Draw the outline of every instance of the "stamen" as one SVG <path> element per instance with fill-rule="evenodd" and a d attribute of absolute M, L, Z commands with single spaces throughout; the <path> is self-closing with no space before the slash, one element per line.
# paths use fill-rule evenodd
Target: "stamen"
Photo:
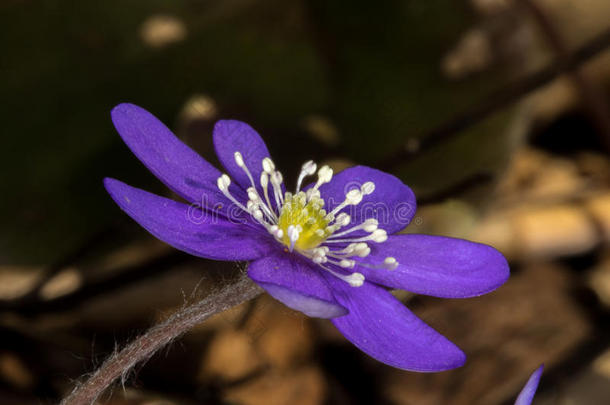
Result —
<path fill-rule="evenodd" d="M 217 180 L 217 186 L 222 193 L 231 201 L 244 211 L 249 212 L 249 210 L 242 204 L 235 199 L 230 193 L 228 189 L 231 182 L 230 176 L 223 174 Z"/>
<path fill-rule="evenodd" d="M 254 187 L 247 188 L 248 199 L 258 206 L 272 222 L 277 222 L 277 217 L 265 203 L 261 200 L 260 196 Z"/>
<path fill-rule="evenodd" d="M 327 226 L 325 230 L 329 236 L 333 234 L 339 229 L 349 224 L 351 220 L 351 218 L 348 214 L 344 213 L 340 213 L 335 220 L 335 222 L 331 225 Z M 334 219 L 330 214 L 326 216 L 327 220 L 331 221 Z"/>
<path fill-rule="evenodd" d="M 281 173 L 275 170 L 270 176 L 270 180 L 272 184 L 273 188 L 275 201 L 278 208 L 282 206 L 284 202 L 284 199 L 282 193 L 281 186 L 283 179 Z"/>
<path fill-rule="evenodd" d="M 297 184 L 295 193 L 298 193 L 300 190 L 302 182 L 303 181 L 305 177 L 312 175 L 316 170 L 317 166 L 314 162 L 310 160 L 302 165 L 302 168 L 297 181 Z"/>
<path fill-rule="evenodd" d="M 262 162 L 263 171 L 270 175 L 275 171 L 275 166 L 272 160 L 268 157 L 265 157 Z"/>
<path fill-rule="evenodd" d="M 368 195 L 373 193 L 375 189 L 375 184 L 372 182 L 367 182 L 363 184 L 360 189 L 363 195 Z"/>
<path fill-rule="evenodd" d="M 384 260 L 384 266 L 389 270 L 395 270 L 397 267 L 399 263 L 398 262 L 394 257 L 386 257 Z"/>
<path fill-rule="evenodd" d="M 247 167 L 244 162 L 242 154 L 237 150 L 234 154 L 234 158 L 236 163 L 239 167 L 243 169 L 247 176 L 250 181 L 252 187 L 247 189 L 249 199 L 255 202 L 259 202 L 259 205 L 270 219 L 272 219 L 276 216 L 271 212 L 271 208 L 266 206 L 265 205 L 259 195 L 252 175 Z"/>
<path fill-rule="evenodd" d="M 336 277 L 348 283 L 353 287 L 359 287 L 363 285 L 365 278 L 361 273 L 355 272 L 348 275 L 341 274 L 321 264 L 318 265 L 322 268 L 327 271 Z"/>
<path fill-rule="evenodd" d="M 381 269 L 389 270 L 390 271 L 394 270 L 398 267 L 399 263 L 394 257 L 386 257 L 384 260 L 383 264 L 377 265 L 366 263 L 358 262 L 357 265 L 368 268 L 376 270 Z"/>
<path fill-rule="evenodd" d="M 375 241 L 373 242 L 381 243 L 385 242 L 388 238 L 387 232 L 385 230 L 381 229 L 376 229 L 371 235 L 371 240 Z"/>
<path fill-rule="evenodd" d="M 323 165 L 318 171 L 318 179 L 316 183 L 313 187 L 312 190 L 317 191 L 319 187 L 323 184 L 330 182 L 332 178 L 333 174 L 333 170 L 327 165 Z"/>
<path fill-rule="evenodd" d="M 381 243 L 386 241 L 388 237 L 386 231 L 382 229 L 377 229 L 372 233 L 364 237 L 353 239 L 333 239 L 332 240 L 330 236 L 324 243 L 333 243 L 354 242 L 362 242 L 366 241 L 371 240 L 378 243 Z"/>
<path fill-rule="evenodd" d="M 361 191 L 357 189 L 353 189 L 346 193 L 344 201 L 336 207 L 330 212 L 329 216 L 333 216 L 339 211 L 344 208 L 348 205 L 357 205 L 362 201 L 363 195 Z"/>
<path fill-rule="evenodd" d="M 329 239 L 340 237 L 359 230 L 363 230 L 368 233 L 371 233 L 378 229 L 378 221 L 373 218 L 369 218 L 361 224 L 354 226 L 342 232 L 336 233 L 329 237 Z"/>
<path fill-rule="evenodd" d="M 275 236 L 280 242 L 284 234 L 282 229 L 280 229 L 277 225 L 273 225 L 269 228 L 269 232 L 274 236 Z"/>
<path fill-rule="evenodd" d="M 339 263 L 340 266 L 344 268 L 353 268 L 355 264 L 355 262 L 354 260 L 346 259 L 342 259 Z"/>
<path fill-rule="evenodd" d="M 345 248 L 337 251 L 329 252 L 328 255 L 332 257 L 339 258 L 358 256 L 359 257 L 367 257 L 371 250 L 367 244 L 363 242 L 358 243 L 352 243 Z"/>
<path fill-rule="evenodd" d="M 249 179 L 251 184 L 256 189 L 256 185 L 252 176 L 250 172 L 244 162 L 242 154 L 238 151 L 237 151 L 235 152 L 234 153 L 234 158 L 237 165 L 244 170 L 244 171 Z"/>
<path fill-rule="evenodd" d="M 234 151 L 234 158 L 236 163 L 239 167 L 243 168 L 245 167 L 245 163 L 244 162 L 243 157 L 240 152 L 236 151 L 235 153 Z"/>
<path fill-rule="evenodd" d="M 336 218 L 335 223 L 337 225 L 340 227 L 346 226 L 350 223 L 351 219 L 351 218 L 348 214 L 344 213 L 340 213 Z"/>
<path fill-rule="evenodd" d="M 260 182 L 263 189 L 264 196 L 268 207 L 271 209 L 272 207 L 270 200 L 268 191 L 269 175 L 264 170 L 261 174 L 261 177 Z M 273 216 L 277 223 L 277 215 L 272 211 L 273 212 Z M 278 204 L 278 209 L 280 208 Z"/>

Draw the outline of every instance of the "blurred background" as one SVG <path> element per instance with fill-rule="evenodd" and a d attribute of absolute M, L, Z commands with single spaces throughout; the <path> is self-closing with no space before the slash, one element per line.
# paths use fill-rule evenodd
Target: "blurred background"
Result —
<path fill-rule="evenodd" d="M 467 366 L 447 373 L 421 374 L 396 370 L 370 359 L 346 341 L 328 321 L 306 318 L 263 296 L 214 317 L 131 372 L 126 381 L 99 400 L 106 404 L 389 404 L 510 404 L 533 369 L 543 362 L 547 365 L 535 404 L 601 404 L 610 402 L 610 5 L 607 0 L 411 0 L 334 2 L 319 0 L 163 0 L 94 2 L 5 0 L 0 3 L 0 88 L 2 141 L 0 167 L 0 404 L 51 404 L 57 402 L 80 376 L 93 370 L 110 353 L 180 306 L 203 296 L 235 277 L 244 266 L 194 259 L 155 240 L 119 210 L 102 188 L 102 177 L 114 177 L 159 194 L 171 195 L 126 148 L 110 123 L 109 109 L 121 102 L 132 102 L 150 110 L 209 161 L 217 163 L 212 153 L 211 130 L 217 118 L 233 118 L 248 122 L 261 133 L 290 183 L 306 159 L 328 163 L 337 171 L 358 163 L 377 167 L 400 176 L 418 195 L 419 209 L 407 232 L 452 235 L 492 244 L 511 261 L 512 278 L 496 292 L 474 299 L 450 300 L 396 293 L 417 314 L 468 353 Z"/>

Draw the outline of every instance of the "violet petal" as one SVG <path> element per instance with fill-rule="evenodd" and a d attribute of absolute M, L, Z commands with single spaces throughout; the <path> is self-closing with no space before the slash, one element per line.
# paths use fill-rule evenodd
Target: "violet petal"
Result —
<path fill-rule="evenodd" d="M 263 170 L 262 165 L 263 159 L 271 156 L 264 142 L 260 136 L 252 127 L 245 123 L 234 120 L 220 120 L 215 125 L 213 134 L 214 144 L 217 156 L 231 178 L 245 190 L 251 186 L 251 182 L 243 169 L 236 164 L 235 159 L 235 152 L 240 152 L 247 168 L 250 172 L 261 197 L 263 197 L 262 189 L 260 185 L 260 177 Z M 273 194 L 271 184 L 269 184 L 269 189 L 274 208 Z"/>
<path fill-rule="evenodd" d="M 386 256 L 394 257 L 400 263 L 395 270 L 379 269 L 369 269 L 359 265 L 358 271 L 362 273 L 368 281 L 394 288 L 407 290 L 415 293 L 447 298 L 463 298 L 481 295 L 496 289 L 508 279 L 509 267 L 503 255 L 491 246 L 454 238 L 416 234 L 401 234 L 389 236 L 387 241 L 380 244 L 370 244 L 371 252 L 362 262 L 373 264 L 381 264 Z"/>
<path fill-rule="evenodd" d="M 251 260 L 264 256 L 273 250 L 275 242 L 268 235 L 249 225 L 231 222 L 224 218 L 207 213 L 198 208 L 168 199 L 130 186 L 115 179 L 105 178 L 104 183 L 107 190 L 116 203 L 131 217 L 154 236 L 176 248 L 196 256 L 219 260 Z"/>
<path fill-rule="evenodd" d="M 452 369 L 464 365 L 465 355 L 459 348 L 416 316 L 387 291 L 376 285 L 365 282 L 361 287 L 353 287 L 331 275 L 325 275 L 332 287 L 336 300 L 348 309 L 349 314 L 331 320 L 344 336 L 360 349 L 372 357 L 386 364 L 400 369 L 423 372 L 434 372 Z"/>
<path fill-rule="evenodd" d="M 209 163 L 176 137 L 165 125 L 152 114 L 140 107 L 132 104 L 125 103 L 117 105 L 111 112 L 112 120 L 118 132 L 126 144 L 138 158 L 151 172 L 171 189 L 186 200 L 197 203 L 210 209 L 222 206 L 219 210 L 225 214 L 231 204 L 219 190 L 216 184 L 221 172 Z M 231 191 L 243 197 L 246 193 L 234 187 Z"/>
<path fill-rule="evenodd" d="M 284 252 L 279 248 L 276 253 L 249 263 L 248 275 L 271 295 L 286 305 L 311 317 L 326 318 L 332 318 L 346 314 L 347 310 L 336 302 L 325 279 L 320 274 L 320 270 L 295 254 Z"/>

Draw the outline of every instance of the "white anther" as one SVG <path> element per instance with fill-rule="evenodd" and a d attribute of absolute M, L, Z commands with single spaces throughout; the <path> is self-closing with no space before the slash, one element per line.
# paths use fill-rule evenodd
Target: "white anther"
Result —
<path fill-rule="evenodd" d="M 271 175 L 271 181 L 273 185 L 278 185 L 278 186 L 282 183 L 283 179 L 282 175 L 280 172 L 276 171 Z"/>
<path fill-rule="evenodd" d="M 267 157 L 263 159 L 262 164 L 263 169 L 266 173 L 270 174 L 275 170 L 275 166 L 272 160 L 268 157 Z"/>
<path fill-rule="evenodd" d="M 366 232 L 370 233 L 375 231 L 378 227 L 378 222 L 376 219 L 370 218 L 372 219 L 367 219 L 362 225 L 362 229 Z"/>
<path fill-rule="evenodd" d="M 261 210 L 259 209 L 257 209 L 253 211 L 252 215 L 253 215 L 255 219 L 260 220 L 262 220 L 263 216 L 263 214 Z"/>
<path fill-rule="evenodd" d="M 268 185 L 269 181 L 269 175 L 264 170 L 262 173 L 261 171 L 260 182 L 261 186 L 263 190 L 263 193 L 268 210 L 271 214 L 274 221 L 277 221 L 278 219 L 276 214 L 273 210 L 271 202 L 269 195 Z"/>
<path fill-rule="evenodd" d="M 344 213 L 340 213 L 336 218 L 335 223 L 340 226 L 345 226 L 349 224 L 351 220 L 351 218 L 348 214 Z"/>
<path fill-rule="evenodd" d="M 346 259 L 342 259 L 339 263 L 339 265 L 343 268 L 353 268 L 355 264 L 355 262 L 354 260 Z"/>
<path fill-rule="evenodd" d="M 317 166 L 315 162 L 311 160 L 303 164 L 302 169 L 302 170 L 306 175 L 310 175 L 314 174 L 317 168 Z"/>
<path fill-rule="evenodd" d="M 310 160 L 303 164 L 302 168 L 297 181 L 296 192 L 298 193 L 301 187 L 302 182 L 304 178 L 313 174 L 316 170 L 317 166 L 314 162 Z"/>
<path fill-rule="evenodd" d="M 370 224 L 378 225 L 378 220 L 375 218 L 369 218 L 364 221 L 365 226 L 366 225 L 372 225 Z"/>
<path fill-rule="evenodd" d="M 331 250 L 326 246 L 319 246 L 317 247 L 312 249 L 312 252 L 317 255 L 325 255 Z"/>
<path fill-rule="evenodd" d="M 345 202 L 348 205 L 356 205 L 358 204 L 362 201 L 363 195 L 361 191 L 357 189 L 353 189 L 348 192 L 345 197 L 346 197 Z"/>
<path fill-rule="evenodd" d="M 267 188 L 269 181 L 269 177 L 268 173 L 264 172 L 261 172 L 260 181 L 260 183 L 262 187 L 264 190 Z"/>
<path fill-rule="evenodd" d="M 283 230 L 279 229 L 275 232 L 275 236 L 279 239 L 282 239 L 284 235 L 284 234 Z"/>
<path fill-rule="evenodd" d="M 365 278 L 361 273 L 355 273 L 350 274 L 350 275 L 345 277 L 345 281 L 346 281 L 353 287 L 359 287 L 363 285 Z"/>
<path fill-rule="evenodd" d="M 259 195 L 258 194 L 254 188 L 250 187 L 251 188 L 248 188 L 247 192 L 249 200 L 254 202 L 257 203 L 260 201 Z"/>
<path fill-rule="evenodd" d="M 346 193 L 345 199 L 342 203 L 338 205 L 329 213 L 329 217 L 333 218 L 332 217 L 348 205 L 355 205 L 359 204 L 363 197 L 362 192 L 358 189 L 353 189 Z"/>
<path fill-rule="evenodd" d="M 348 246 L 340 250 L 341 253 L 350 254 L 354 249 L 356 245 L 356 243 L 350 243 Z"/>
<path fill-rule="evenodd" d="M 312 188 L 312 190 L 316 190 L 323 184 L 328 183 L 331 179 L 333 174 L 333 170 L 328 166 L 326 165 L 321 167 L 318 171 L 318 179 L 316 183 Z"/>
<path fill-rule="evenodd" d="M 397 261 L 394 257 L 386 257 L 384 260 L 384 268 L 385 266 L 388 270 L 392 270 L 396 269 L 399 263 Z"/>
<path fill-rule="evenodd" d="M 370 235 L 370 239 L 378 243 L 381 243 L 386 241 L 388 237 L 386 231 L 382 229 L 377 229 Z"/>
<path fill-rule="evenodd" d="M 284 196 L 282 192 L 281 186 L 283 179 L 281 173 L 277 171 L 273 171 L 275 172 L 270 173 L 270 180 L 272 184 L 274 197 L 275 202 L 278 209 L 283 205 L 284 201 Z"/>
<path fill-rule="evenodd" d="M 325 263 L 327 261 L 315 261 L 321 268 L 338 278 L 348 283 L 353 287 L 358 287 L 363 285 L 365 278 L 361 273 L 354 272 L 348 275 L 343 274 L 325 266 L 321 263 Z M 335 263 L 337 262 L 332 262 Z"/>
<path fill-rule="evenodd" d="M 333 175 L 333 170 L 329 166 L 325 165 L 319 169 L 318 174 L 318 182 L 320 185 L 326 183 L 328 183 L 331 179 Z"/>
<path fill-rule="evenodd" d="M 354 254 L 360 257 L 367 257 L 371 250 L 367 244 L 363 242 L 357 244 L 354 250 Z"/>
<path fill-rule="evenodd" d="M 220 190 L 223 191 L 227 190 L 231 182 L 231 180 L 229 176 L 225 174 L 222 174 L 217 180 L 217 185 Z"/>
<path fill-rule="evenodd" d="M 375 189 L 375 184 L 372 182 L 367 182 L 363 184 L 360 189 L 363 195 L 368 195 L 372 193 Z"/>
<path fill-rule="evenodd" d="M 243 168 L 245 165 L 242 154 L 238 151 L 237 151 L 235 152 L 234 153 L 234 158 L 236 163 L 239 167 Z"/>

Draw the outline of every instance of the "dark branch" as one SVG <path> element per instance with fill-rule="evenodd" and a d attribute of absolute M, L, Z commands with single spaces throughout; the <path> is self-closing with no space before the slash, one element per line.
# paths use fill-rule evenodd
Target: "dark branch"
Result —
<path fill-rule="evenodd" d="M 584 107 L 596 128 L 606 149 L 610 152 L 610 108 L 602 92 L 600 91 L 591 83 L 586 74 L 580 67 L 576 66 L 568 70 L 569 76 L 579 93 Z M 534 0 L 517 0 L 520 5 L 527 9 L 534 19 L 550 47 L 554 52 L 556 60 L 561 63 L 565 63 L 569 57 L 570 53 L 563 37 L 555 25 L 542 8 L 538 6 Z"/>
<path fill-rule="evenodd" d="M 488 117 L 492 114 L 516 102 L 531 92 L 547 84 L 560 75 L 573 70 L 610 46 L 610 27 L 586 44 L 564 58 L 541 70 L 525 77 L 501 89 L 494 91 L 477 104 L 421 136 L 421 143 L 416 150 L 401 149 L 381 160 L 375 165 L 387 171 L 391 171 L 400 165 L 418 156 L 423 152 L 455 135 Z"/>

